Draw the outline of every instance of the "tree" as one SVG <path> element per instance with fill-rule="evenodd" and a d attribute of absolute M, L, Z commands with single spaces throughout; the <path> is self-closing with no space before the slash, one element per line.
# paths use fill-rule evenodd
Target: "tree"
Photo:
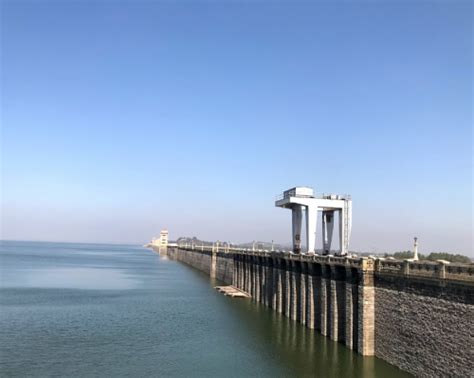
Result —
<path fill-rule="evenodd" d="M 444 252 L 431 252 L 427 257 L 428 260 L 433 260 L 431 261 L 440 260 L 438 259 L 444 260 L 455 263 L 464 263 L 468 264 L 472 262 L 470 258 L 466 256 L 458 254 L 452 254 Z"/>
<path fill-rule="evenodd" d="M 399 252 L 395 252 L 392 256 L 396 259 L 402 260 L 414 258 L 414 255 L 412 251 L 401 251 Z M 419 254 L 419 259 L 423 259 L 423 255 Z"/>
<path fill-rule="evenodd" d="M 452 254 L 444 252 L 432 252 L 426 256 L 418 253 L 419 260 L 430 260 L 428 261 L 445 260 L 454 263 L 461 263 L 468 264 L 472 263 L 471 259 L 467 256 L 462 255 L 458 254 Z M 392 257 L 399 260 L 411 259 L 414 255 L 412 251 L 399 251 L 401 252 L 396 252 L 392 254 L 385 254 L 385 257 Z"/>

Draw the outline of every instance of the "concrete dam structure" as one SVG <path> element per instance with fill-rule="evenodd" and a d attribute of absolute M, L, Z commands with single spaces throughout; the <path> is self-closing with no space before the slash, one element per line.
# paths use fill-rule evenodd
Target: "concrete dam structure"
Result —
<path fill-rule="evenodd" d="M 325 256 L 276 252 L 240 250 L 228 248 L 187 246 L 169 246 L 158 250 L 170 258 L 180 261 L 204 272 L 214 278 L 249 293 L 253 301 L 261 303 L 288 317 L 305 325 L 365 356 L 376 356 L 408 372 L 420 377 L 448 376 L 469 377 L 474 370 L 473 354 L 474 328 L 474 267 L 470 265 L 460 265 L 439 263 Z"/>
<path fill-rule="evenodd" d="M 219 244 L 211 246 L 179 245 L 160 244 L 161 248 L 151 245 L 156 250 L 202 271 L 217 279 L 250 296 L 253 301 L 261 303 L 288 317 L 305 325 L 365 356 L 375 356 L 419 377 L 471 377 L 474 371 L 474 264 L 450 264 L 443 261 L 435 262 L 417 261 L 417 237 L 414 246 L 414 258 L 402 261 L 376 258 L 355 258 L 348 254 L 352 222 L 352 197 L 331 194 L 316 197 L 311 187 L 296 187 L 285 191 L 275 202 L 276 206 L 292 210 L 292 252 L 282 252 L 229 248 L 219 248 Z M 334 256 L 330 255 L 333 230 L 337 218 L 339 231 L 339 247 Z M 316 254 L 316 234 L 319 213 L 322 224 L 322 256 Z M 302 230 L 307 238 L 303 244 Z"/>

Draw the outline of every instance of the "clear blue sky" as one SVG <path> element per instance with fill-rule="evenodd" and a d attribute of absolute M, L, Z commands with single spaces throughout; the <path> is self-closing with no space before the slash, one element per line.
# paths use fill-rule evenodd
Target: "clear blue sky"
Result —
<path fill-rule="evenodd" d="M 380 252 L 411 248 L 413 235 L 420 238 L 420 252 L 441 251 L 472 253 L 472 105 L 473 7 L 471 1 L 312 2 L 120 1 L 2 1 L 2 235 L 3 239 L 103 242 L 144 242 L 167 226 L 173 238 L 184 235 L 237 242 L 260 239 L 290 242 L 290 212 L 274 207 L 274 196 L 295 184 L 314 186 L 317 192 L 351 193 L 354 205 L 352 249 Z"/>

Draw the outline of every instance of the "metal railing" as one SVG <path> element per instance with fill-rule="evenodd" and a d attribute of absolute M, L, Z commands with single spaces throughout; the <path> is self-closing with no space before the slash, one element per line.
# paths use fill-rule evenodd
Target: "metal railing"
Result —
<path fill-rule="evenodd" d="M 338 195 L 331 193 L 324 193 L 320 194 L 320 195 L 316 194 L 313 196 L 292 195 L 285 195 L 285 193 L 280 193 L 273 198 L 275 198 L 275 202 L 278 201 L 291 197 L 305 198 L 326 199 L 332 199 L 331 196 L 332 197 L 337 197 L 333 199 L 343 200 L 352 200 L 351 195 L 348 194 Z"/>

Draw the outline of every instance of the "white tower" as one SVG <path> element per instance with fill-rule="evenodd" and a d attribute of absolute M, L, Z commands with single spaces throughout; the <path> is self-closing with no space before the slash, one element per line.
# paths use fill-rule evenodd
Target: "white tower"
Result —
<path fill-rule="evenodd" d="M 315 253 L 316 247 L 316 235 L 318 211 L 322 212 L 322 230 L 323 248 L 324 254 L 329 254 L 331 249 L 331 245 L 334 226 L 335 214 L 338 213 L 339 217 L 339 227 L 340 255 L 346 255 L 348 251 L 352 219 L 352 203 L 350 197 L 345 197 L 337 195 L 326 195 L 320 198 L 315 198 L 313 189 L 308 187 L 296 187 L 285 191 L 281 197 L 275 202 L 275 206 L 284 208 L 288 208 L 292 210 L 292 235 L 293 249 L 295 253 L 301 253 L 302 249 L 301 236 L 301 232 L 303 220 L 303 213 L 306 213 L 306 249 L 309 254 Z"/>
<path fill-rule="evenodd" d="M 414 254 L 413 261 L 417 261 L 419 260 L 418 253 L 418 238 L 416 237 L 414 237 L 414 251 L 413 249 Z"/>

